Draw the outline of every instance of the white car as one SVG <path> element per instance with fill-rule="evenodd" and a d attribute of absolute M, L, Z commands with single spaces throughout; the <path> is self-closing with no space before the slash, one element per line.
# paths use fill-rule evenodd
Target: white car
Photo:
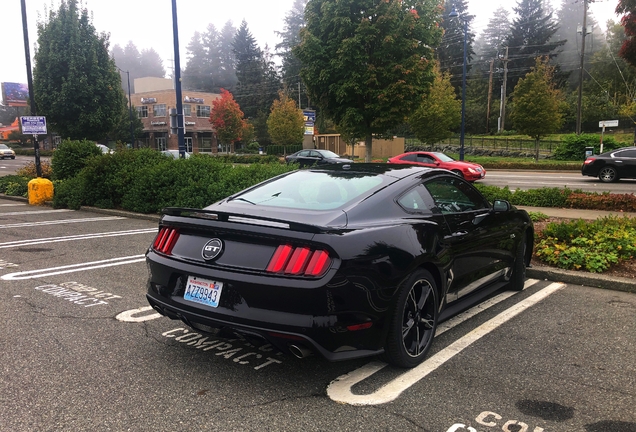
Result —
<path fill-rule="evenodd" d="M 15 152 L 9 147 L 5 144 L 0 144 L 0 159 L 10 158 L 11 159 L 15 159 Z"/>
<path fill-rule="evenodd" d="M 167 156 L 171 157 L 175 159 L 179 159 L 179 151 L 177 150 L 165 150 L 161 152 L 161 153 Z M 186 152 L 185 153 L 185 157 L 186 159 L 190 157 L 190 153 Z"/>
<path fill-rule="evenodd" d="M 114 151 L 105 145 L 101 144 L 96 144 L 96 145 L 104 154 L 108 154 L 113 152 Z"/>

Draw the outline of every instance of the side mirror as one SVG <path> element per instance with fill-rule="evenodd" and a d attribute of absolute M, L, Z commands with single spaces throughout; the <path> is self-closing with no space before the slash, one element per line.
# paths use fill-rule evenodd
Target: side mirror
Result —
<path fill-rule="evenodd" d="M 497 212 L 504 212 L 509 211 L 511 207 L 509 202 L 504 200 L 495 200 L 493 204 L 493 210 Z"/>

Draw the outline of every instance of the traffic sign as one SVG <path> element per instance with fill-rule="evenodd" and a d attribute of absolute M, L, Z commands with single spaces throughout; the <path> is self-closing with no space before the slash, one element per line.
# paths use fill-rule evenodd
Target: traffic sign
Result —
<path fill-rule="evenodd" d="M 619 120 L 604 120 L 606 121 L 601 121 L 599 122 L 599 126 L 600 128 L 609 127 L 618 127 L 619 123 Z"/>
<path fill-rule="evenodd" d="M 22 133 L 26 135 L 30 135 L 47 134 L 46 118 L 43 116 L 21 116 L 20 119 L 22 129 Z"/>

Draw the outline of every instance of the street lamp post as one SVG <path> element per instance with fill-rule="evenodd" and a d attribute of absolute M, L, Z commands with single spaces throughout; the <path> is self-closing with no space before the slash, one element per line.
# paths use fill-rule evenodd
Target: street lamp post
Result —
<path fill-rule="evenodd" d="M 463 50 L 463 61 L 462 84 L 462 97 L 461 118 L 460 141 L 460 148 L 459 157 L 460 161 L 464 161 L 465 147 L 465 115 L 466 93 L 467 56 L 467 32 L 468 20 L 461 17 L 455 8 L 449 14 L 449 18 L 460 18 L 463 22 L 464 26 L 463 31 L 464 31 Z"/>

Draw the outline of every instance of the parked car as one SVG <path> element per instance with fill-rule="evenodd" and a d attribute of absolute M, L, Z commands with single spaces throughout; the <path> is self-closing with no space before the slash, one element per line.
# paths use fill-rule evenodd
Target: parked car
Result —
<path fill-rule="evenodd" d="M 101 150 L 103 154 L 109 154 L 113 152 L 114 151 L 107 146 L 102 144 L 96 144 L 97 147 Z"/>
<path fill-rule="evenodd" d="M 171 157 L 175 159 L 179 159 L 179 150 L 165 150 L 161 152 L 161 153 L 167 156 Z M 191 155 L 190 153 L 186 152 L 185 153 L 185 157 L 186 159 L 190 157 Z"/>
<path fill-rule="evenodd" d="M 636 146 L 631 146 L 617 149 L 606 152 L 599 155 L 594 155 L 587 157 L 581 168 L 582 175 L 587 176 L 598 177 L 601 182 L 615 182 L 622 178 L 628 178 L 632 179 L 636 178 Z"/>
<path fill-rule="evenodd" d="M 316 353 L 331 361 L 384 354 L 387 361 L 399 367 L 414 367 L 422 361 L 431 347 L 437 324 L 503 287 L 521 291 L 533 246 L 533 224 L 527 213 L 499 200 L 492 205 L 470 184 L 447 170 L 384 164 L 340 164 L 288 172 L 245 190 L 202 209 L 166 208 L 160 221 L 158 235 L 146 253 L 148 268 L 147 299 L 156 311 L 173 319 L 180 319 L 197 331 L 245 337 L 251 341 L 262 340 L 300 358 Z"/>
<path fill-rule="evenodd" d="M 353 160 L 341 157 L 335 153 L 328 150 L 315 149 L 311 150 L 302 150 L 285 157 L 287 163 L 299 163 L 300 167 L 327 164 L 334 164 L 353 163 Z"/>
<path fill-rule="evenodd" d="M 5 144 L 0 144 L 0 159 L 10 158 L 11 159 L 15 159 L 15 151 L 13 150 Z"/>
<path fill-rule="evenodd" d="M 486 174 L 486 170 L 481 165 L 463 161 L 458 161 L 447 155 L 441 152 L 428 152 L 418 151 L 404 153 L 388 159 L 388 163 L 403 164 L 411 164 L 429 167 L 435 167 L 449 170 L 469 181 L 475 181 L 484 178 Z"/>

